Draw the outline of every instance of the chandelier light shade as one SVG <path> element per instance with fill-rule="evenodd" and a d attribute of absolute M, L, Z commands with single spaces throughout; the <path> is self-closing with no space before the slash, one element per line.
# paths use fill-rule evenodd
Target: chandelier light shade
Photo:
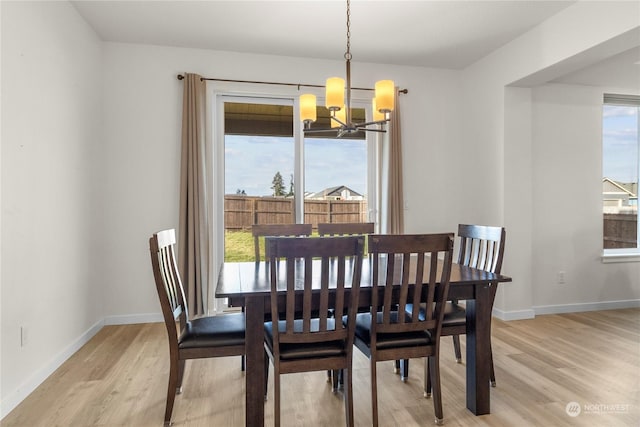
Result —
<path fill-rule="evenodd" d="M 344 102 L 345 94 L 345 79 L 338 77 L 331 77 L 326 80 L 326 97 L 325 106 L 328 110 L 333 111 L 337 111 L 344 107 L 345 101 Z"/>
<path fill-rule="evenodd" d="M 334 115 L 335 119 L 331 121 L 331 127 L 334 128 L 339 128 L 346 123 L 346 108 L 344 104 L 339 110 L 335 111 Z"/>
<path fill-rule="evenodd" d="M 346 61 L 346 80 L 339 77 L 328 78 L 326 82 L 325 107 L 331 112 L 331 129 L 311 128 L 311 124 L 316 121 L 316 96 L 306 94 L 300 96 L 300 107 L 301 119 L 304 123 L 304 133 L 323 132 L 333 129 L 337 131 L 337 137 L 362 131 L 385 132 L 384 124 L 389 121 L 389 113 L 394 110 L 395 86 L 393 80 L 383 80 L 375 83 L 375 96 L 373 100 L 373 122 L 355 123 L 351 121 L 351 62 L 352 56 L 350 50 L 350 0 L 347 0 L 347 47 L 344 57 Z"/>
<path fill-rule="evenodd" d="M 386 119 L 386 114 L 379 111 L 377 107 L 377 104 L 375 96 L 372 101 L 373 120 L 374 122 L 383 121 Z"/>
<path fill-rule="evenodd" d="M 394 92 L 395 88 L 393 80 L 382 80 L 375 83 L 375 97 L 377 108 L 380 113 L 388 113 L 394 110 Z"/>
<path fill-rule="evenodd" d="M 300 114 L 301 120 L 305 123 L 310 123 L 315 122 L 317 118 L 316 105 L 316 96 L 312 94 L 305 94 L 300 96 Z"/>

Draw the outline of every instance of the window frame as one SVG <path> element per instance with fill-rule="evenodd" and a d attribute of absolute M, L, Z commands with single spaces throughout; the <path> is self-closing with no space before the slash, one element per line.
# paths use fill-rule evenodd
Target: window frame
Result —
<path fill-rule="evenodd" d="M 638 145 L 638 157 L 637 161 L 638 173 L 638 179 L 640 182 L 640 95 L 629 95 L 611 94 L 605 93 L 603 96 L 603 102 L 602 104 L 603 112 L 601 116 L 602 124 L 602 144 L 601 149 L 604 157 L 604 109 L 606 105 L 617 106 L 629 106 L 637 108 L 637 128 L 636 141 Z M 636 220 L 637 222 L 637 230 L 636 235 L 637 243 L 635 248 L 616 248 L 602 249 L 602 261 L 606 263 L 631 262 L 640 262 L 640 212 L 638 212 Z M 604 169 L 602 174 L 604 179 Z M 604 237 L 604 228 L 602 234 Z"/>

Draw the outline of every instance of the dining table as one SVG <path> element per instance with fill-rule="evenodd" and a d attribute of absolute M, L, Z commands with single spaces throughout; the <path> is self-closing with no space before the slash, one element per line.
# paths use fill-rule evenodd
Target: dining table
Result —
<path fill-rule="evenodd" d="M 215 298 L 227 298 L 229 306 L 244 307 L 246 327 L 245 337 L 246 357 L 246 393 L 245 420 L 246 426 L 264 426 L 265 375 L 264 342 L 264 326 L 265 316 L 269 316 L 270 308 L 271 287 L 268 262 L 224 262 L 220 269 L 215 294 Z M 448 299 L 466 300 L 466 406 L 475 415 L 490 414 L 491 317 L 492 313 L 491 287 L 500 283 L 513 281 L 510 277 L 458 264 L 452 263 Z M 368 257 L 363 259 L 361 284 L 357 303 L 360 309 L 366 310 L 370 305 L 372 293 L 372 258 Z M 424 276 L 428 278 L 429 268 L 425 268 Z"/>

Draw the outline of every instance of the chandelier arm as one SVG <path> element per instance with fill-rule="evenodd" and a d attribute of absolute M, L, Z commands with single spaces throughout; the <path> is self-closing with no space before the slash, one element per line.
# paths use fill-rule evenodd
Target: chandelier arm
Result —
<path fill-rule="evenodd" d="M 374 121 L 357 124 L 355 126 L 358 128 L 364 127 L 377 124 L 384 124 L 389 122 L 391 120 L 389 119 L 383 119 L 385 120 Z"/>
<path fill-rule="evenodd" d="M 340 124 L 340 125 L 344 127 L 348 127 L 348 120 L 347 123 L 341 121 L 341 120 L 334 116 L 331 116 L 330 119 L 334 120 Z"/>

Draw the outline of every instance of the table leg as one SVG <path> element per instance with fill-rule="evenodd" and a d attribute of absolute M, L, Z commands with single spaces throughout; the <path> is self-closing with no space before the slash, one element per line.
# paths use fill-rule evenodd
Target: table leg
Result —
<path fill-rule="evenodd" d="M 246 329 L 245 336 L 246 358 L 246 371 L 245 375 L 246 399 L 245 418 L 247 427 L 264 426 L 264 380 L 265 376 L 264 357 L 264 299 L 261 297 L 252 298 L 248 296 L 246 300 L 245 315 Z"/>
<path fill-rule="evenodd" d="M 466 300 L 466 354 L 467 358 L 466 373 L 466 388 L 467 408 L 476 415 L 490 414 L 490 390 L 489 386 L 490 370 L 490 352 L 491 306 L 489 284 L 475 286 L 475 300 Z"/>

